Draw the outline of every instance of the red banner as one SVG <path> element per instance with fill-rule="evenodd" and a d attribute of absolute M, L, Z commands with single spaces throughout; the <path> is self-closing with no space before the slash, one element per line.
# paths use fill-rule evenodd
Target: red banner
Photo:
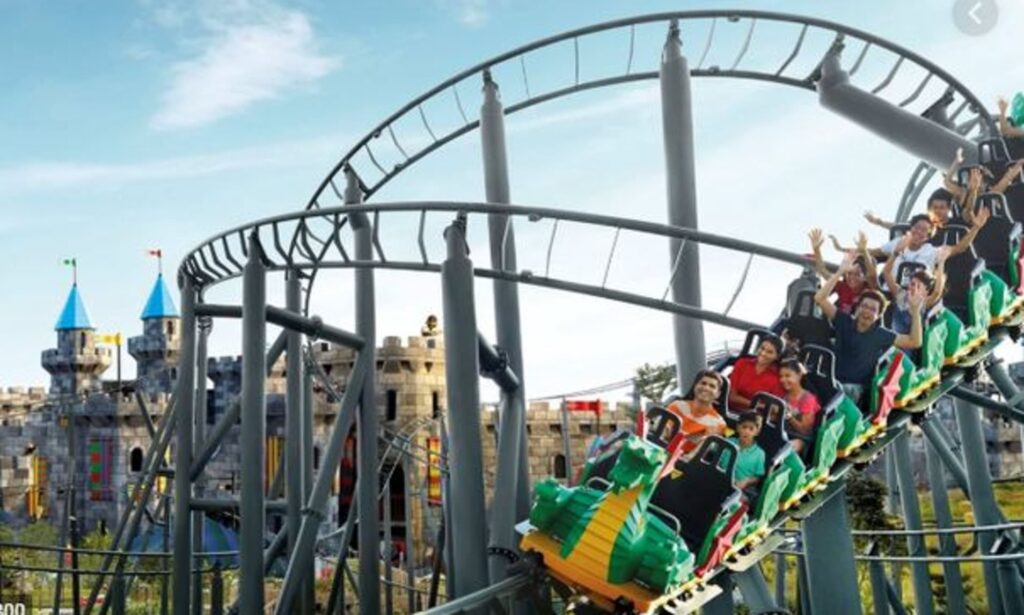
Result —
<path fill-rule="evenodd" d="M 601 400 L 565 400 L 565 406 L 568 411 L 591 412 L 600 415 L 601 411 Z"/>

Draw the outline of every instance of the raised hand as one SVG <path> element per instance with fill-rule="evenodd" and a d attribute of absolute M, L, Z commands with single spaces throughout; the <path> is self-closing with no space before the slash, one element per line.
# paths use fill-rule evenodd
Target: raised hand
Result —
<path fill-rule="evenodd" d="M 979 228 L 984 226 L 991 217 L 991 210 L 987 207 L 980 207 L 973 217 L 973 225 Z"/>
<path fill-rule="evenodd" d="M 882 220 L 873 212 L 869 210 L 865 210 L 863 213 L 863 217 L 871 224 L 878 224 Z"/>
<path fill-rule="evenodd" d="M 816 251 L 820 250 L 823 245 L 825 241 L 823 231 L 819 228 L 816 227 L 811 229 L 808 235 L 813 249 Z"/>
<path fill-rule="evenodd" d="M 964 155 L 964 151 L 963 147 L 958 147 L 956 153 L 955 159 L 954 161 L 956 165 L 960 165 L 965 161 Z"/>
<path fill-rule="evenodd" d="M 968 188 L 972 190 L 976 190 L 980 189 L 983 177 L 983 174 L 979 168 L 972 168 L 969 175 L 968 184 Z"/>
<path fill-rule="evenodd" d="M 907 290 L 908 294 L 907 298 L 911 310 L 919 311 L 926 301 L 927 295 L 927 290 L 919 286 L 915 286 L 913 290 Z"/>
<path fill-rule="evenodd" d="M 856 252 L 851 250 L 845 253 L 844 257 L 839 266 L 838 272 L 841 274 L 844 274 L 848 272 L 853 268 L 857 254 Z"/>
<path fill-rule="evenodd" d="M 901 253 L 906 250 L 910 246 L 912 239 L 910 233 L 905 233 L 900 239 L 893 250 L 893 257 Z"/>
<path fill-rule="evenodd" d="M 859 231 L 855 239 L 855 244 L 858 252 L 866 252 L 868 248 L 868 239 L 866 235 L 863 231 Z"/>
<path fill-rule="evenodd" d="M 1007 111 L 1008 107 L 1008 101 L 1004 97 L 1000 96 L 998 99 L 997 104 L 998 109 L 1001 115 L 1005 115 Z"/>

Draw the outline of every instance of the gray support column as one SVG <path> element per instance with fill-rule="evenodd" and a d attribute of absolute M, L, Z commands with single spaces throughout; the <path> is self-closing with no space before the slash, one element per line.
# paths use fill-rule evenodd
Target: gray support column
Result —
<path fill-rule="evenodd" d="M 383 515 L 383 548 L 378 547 L 378 551 L 383 554 L 384 562 L 385 608 L 384 612 L 390 614 L 394 612 L 393 569 L 391 564 L 393 545 L 392 526 L 391 495 L 390 480 L 385 484 L 382 501 Z"/>
<path fill-rule="evenodd" d="M 900 488 L 896 472 L 894 453 L 889 450 L 884 455 L 887 494 L 885 504 L 888 515 L 901 516 L 902 512 L 900 501 Z M 890 575 L 890 584 L 894 587 L 898 597 L 902 600 L 902 578 L 903 562 L 893 562 L 889 563 Z"/>
<path fill-rule="evenodd" d="M 341 402 L 341 406 L 325 447 L 319 472 L 314 483 L 312 492 L 303 512 L 303 518 L 294 552 L 289 562 L 275 611 L 276 615 L 282 615 L 294 613 L 293 605 L 307 571 L 313 562 L 314 550 L 320 525 L 326 516 L 327 503 L 334 478 L 343 453 L 344 442 L 355 420 L 356 406 L 364 402 L 360 388 L 365 382 L 367 372 L 375 369 L 373 355 L 362 352 L 363 348 L 373 348 L 372 343 L 368 340 L 360 348 Z M 379 553 L 375 551 L 371 571 L 367 574 L 366 569 L 360 569 L 360 578 L 369 574 L 373 575 L 375 588 L 378 574 Z M 376 486 L 377 471 L 370 472 L 368 482 Z M 367 550 L 365 545 L 377 546 L 378 541 L 368 543 L 362 542 L 361 552 Z M 375 599 L 379 606 L 379 594 Z M 360 517 L 360 526 L 365 521 Z M 360 482 L 367 479 L 365 474 Z"/>
<path fill-rule="evenodd" d="M 839 50 L 834 48 L 824 59 L 821 69 L 821 77 L 817 86 L 820 104 L 825 108 L 855 123 L 908 153 L 940 169 L 947 169 L 958 148 L 962 147 L 968 164 L 976 163 L 978 156 L 978 148 L 973 142 L 939 124 L 904 110 L 877 96 L 856 87 L 849 82 L 849 76 L 841 67 Z"/>
<path fill-rule="evenodd" d="M 181 292 L 182 309 L 177 408 L 175 414 L 176 438 L 175 467 L 179 469 L 174 478 L 174 555 L 173 602 L 175 615 L 190 615 L 192 548 L 192 518 L 190 512 L 191 482 L 186 469 L 191 467 L 192 457 L 195 395 L 196 329 L 195 305 L 197 297 L 190 280 L 186 277 Z M 156 461 L 156 468 L 160 465 L 159 457 Z M 145 500 L 139 505 L 145 507 Z"/>
<path fill-rule="evenodd" d="M 413 433 L 407 443 L 403 458 L 403 464 L 405 469 L 403 489 L 404 497 L 405 553 L 405 565 L 407 580 L 407 613 L 415 613 L 417 609 L 415 607 L 416 600 L 415 585 L 415 551 L 414 546 L 419 538 L 413 535 L 413 525 L 412 506 L 413 502 L 412 469 L 416 466 L 409 452 L 412 444 Z M 426 506 L 421 509 L 421 514 L 426 515 Z"/>
<path fill-rule="evenodd" d="M 986 445 L 982 426 L 980 409 L 964 401 L 955 399 L 955 414 L 961 438 L 965 466 L 967 475 L 974 518 L 977 525 L 994 525 L 1001 523 L 1001 516 L 995 500 L 988 463 Z M 992 615 L 999 615 L 1004 613 L 997 568 L 994 562 L 983 562 L 983 571 L 989 608 Z M 984 554 L 990 553 L 996 537 L 990 532 L 985 532 L 978 535 L 979 551 Z"/>
<path fill-rule="evenodd" d="M 457 574 L 453 544 L 451 539 L 452 527 L 452 509 L 454 505 L 452 497 L 451 476 L 449 472 L 442 472 L 442 526 L 439 534 L 442 544 L 445 575 L 446 596 L 455 596 L 455 579 Z M 450 452 L 448 432 L 443 415 L 441 420 L 442 456 L 445 465 L 450 468 L 448 464 Z"/>
<path fill-rule="evenodd" d="M 212 324 L 212 320 L 206 316 L 197 319 L 198 328 L 196 358 L 194 427 L 193 440 L 193 452 L 201 450 L 206 437 L 207 411 L 206 383 L 208 370 L 207 360 L 208 350 L 208 339 Z M 193 553 L 203 553 L 204 512 L 193 510 L 192 515 L 192 545 Z M 192 615 L 201 615 L 203 611 L 202 606 L 203 586 L 201 573 L 194 571 L 192 585 Z M 193 483 L 192 497 L 205 497 L 205 474 Z M 201 560 L 194 560 L 194 568 L 199 571 L 204 564 Z"/>
<path fill-rule="evenodd" d="M 366 342 L 361 351 L 370 357 L 370 368 L 365 375 L 361 390 L 360 413 L 357 423 L 357 472 L 360 477 L 377 476 L 378 436 L 378 417 L 375 388 L 376 371 L 375 292 L 373 268 L 362 267 L 355 270 L 355 297 L 356 331 Z M 359 605 L 361 615 L 375 615 L 380 612 L 379 579 L 379 553 L 365 545 L 377 545 L 380 539 L 377 500 L 377 480 L 360 480 L 357 497 L 359 524 L 358 528 L 359 560 Z M 355 260 L 368 262 L 373 260 L 372 232 L 370 221 L 364 212 L 350 215 L 354 238 Z M 345 204 L 356 205 L 362 203 L 362 194 L 357 177 L 351 169 L 346 169 Z"/>
<path fill-rule="evenodd" d="M 706 604 L 702 608 L 702 615 L 733 615 L 737 612 L 733 594 L 734 587 L 732 574 L 725 572 L 718 575 L 713 579 L 712 583 L 719 586 L 722 590 L 721 594 Z"/>
<path fill-rule="evenodd" d="M 498 434 L 495 490 L 492 507 L 492 523 L 490 544 L 513 550 L 517 548 L 514 532 L 515 522 L 526 518 L 530 508 L 528 449 L 526 434 L 526 404 L 518 284 L 505 280 L 495 279 L 493 285 L 496 343 L 507 355 L 510 367 L 520 381 L 516 390 L 502 390 Z M 510 204 L 510 189 L 503 107 L 499 98 L 498 86 L 491 80 L 489 72 L 485 71 L 480 125 L 486 198 L 489 203 Z M 518 271 L 514 228 L 508 215 L 490 214 L 488 220 L 491 267 L 497 270 Z M 491 582 L 501 581 L 506 575 L 507 561 L 497 556 L 489 561 Z"/>
<path fill-rule="evenodd" d="M 921 421 L 920 427 L 932 450 L 943 463 L 947 470 L 966 496 L 970 499 L 970 493 L 966 470 L 961 462 L 957 451 L 953 448 L 952 437 L 937 418 Z"/>
<path fill-rule="evenodd" d="M 1024 613 L 1024 593 L 1022 593 L 1022 582 L 1018 572 L 1016 562 L 1012 560 L 1002 560 L 995 563 L 1000 579 L 1004 612 L 1013 614 Z M 1011 542 L 1005 538 L 1000 538 L 994 545 L 993 554 L 1006 555 L 1011 554 L 1014 550 Z"/>
<path fill-rule="evenodd" d="M 662 55 L 660 70 L 660 82 L 667 186 L 668 224 L 698 230 L 694 136 L 690 74 L 686 58 L 682 55 L 678 24 L 673 20 Z M 698 243 L 674 238 L 670 240 L 670 257 L 672 298 L 674 302 L 694 307 L 702 306 Z M 679 387 L 685 390 L 698 371 L 705 367 L 706 358 L 703 325 L 701 320 L 672 315 Z"/>
<path fill-rule="evenodd" d="M 308 502 L 312 495 L 314 480 L 313 458 L 314 444 L 313 428 L 314 404 L 312 370 L 314 366 L 308 366 L 309 370 L 303 373 L 302 414 L 301 429 L 302 427 L 301 467 L 302 502 Z M 315 563 L 311 558 L 304 575 L 306 581 L 300 593 L 300 612 L 304 615 L 311 615 L 315 610 Z M 310 356 L 309 361 L 316 360 Z"/>
<path fill-rule="evenodd" d="M 934 446 L 930 441 L 925 441 L 926 463 L 930 489 L 937 526 L 940 530 L 953 527 L 953 521 L 945 478 L 939 456 Z M 947 610 L 950 615 L 967 615 L 961 571 L 958 562 L 946 562 L 942 564 L 944 577 Z M 954 535 L 943 534 L 938 536 L 941 556 L 954 557 L 958 551 Z"/>
<path fill-rule="evenodd" d="M 266 423 L 265 385 L 266 303 L 266 273 L 262 258 L 262 250 L 256 234 L 249 239 L 249 256 L 243 274 L 241 421 L 239 444 L 241 451 L 240 471 L 239 602 L 241 613 L 262 613 L 265 606 L 263 552 L 265 533 L 264 487 Z M 177 468 L 189 468 L 190 464 L 183 465 L 179 463 Z"/>
<path fill-rule="evenodd" d="M 779 607 L 785 609 L 787 604 L 786 597 L 787 592 L 786 587 L 786 578 L 787 566 L 785 553 L 775 553 L 775 575 L 774 582 L 775 600 Z"/>
<path fill-rule="evenodd" d="M 922 529 L 922 521 L 910 453 L 910 431 L 904 430 L 902 434 L 895 439 L 890 448 L 893 452 L 896 474 L 900 487 L 901 503 L 905 528 L 913 531 Z M 911 577 L 914 590 L 915 612 L 921 615 L 931 615 L 934 611 L 927 562 L 912 562 L 911 567 Z M 923 536 L 911 534 L 907 536 L 908 555 L 918 557 L 927 557 L 928 553 Z"/>
<path fill-rule="evenodd" d="M 844 485 L 842 485 L 802 524 L 808 592 L 811 612 L 835 615 L 859 615 L 862 611 L 849 522 Z"/>
<path fill-rule="evenodd" d="M 285 525 L 288 538 L 286 557 L 291 558 L 297 540 L 301 522 L 301 510 L 305 498 L 302 461 L 304 405 L 304 376 L 302 356 L 302 336 L 300 332 L 288 328 L 287 333 L 286 368 L 285 462 L 285 488 L 286 510 Z M 301 312 L 301 283 L 298 270 L 292 270 L 286 272 L 286 290 L 285 295 L 286 309 L 297 314 Z M 298 612 L 303 614 L 312 613 L 312 604 L 306 604 L 304 598 L 300 600 Z M 307 593 L 303 592 L 299 595 L 304 597 Z"/>
<path fill-rule="evenodd" d="M 988 363 L 986 370 L 995 385 L 1005 399 L 1007 404 L 1017 409 L 1024 410 L 1024 399 L 1021 392 L 1003 364 L 1002 360 L 993 358 Z"/>
<path fill-rule="evenodd" d="M 566 476 L 566 485 L 572 487 L 574 479 L 571 444 L 571 433 L 570 435 L 571 423 L 567 407 L 566 401 L 563 397 L 560 404 L 560 415 L 562 430 L 562 447 L 565 460 Z"/>
<path fill-rule="evenodd" d="M 887 586 L 888 582 L 886 578 L 884 565 L 881 561 L 873 560 L 868 563 L 872 594 L 873 615 L 889 615 L 890 611 L 887 590 Z M 868 550 L 868 555 L 878 555 L 879 551 L 877 543 L 873 543 Z"/>
<path fill-rule="evenodd" d="M 732 576 L 743 597 L 743 601 L 752 615 L 757 615 L 777 613 L 780 608 L 784 608 L 784 603 L 777 606 L 773 600 L 760 566 L 754 566 L 740 573 L 733 573 Z"/>
<path fill-rule="evenodd" d="M 465 596 L 485 587 L 488 580 L 481 431 L 480 427 L 479 360 L 477 350 L 477 328 L 474 300 L 473 264 L 467 255 L 465 237 L 465 217 L 460 217 L 446 229 L 447 257 L 441 267 L 447 390 L 447 404 L 449 437 L 448 464 L 451 497 L 447 502 L 451 516 L 448 537 L 452 545 L 453 562 L 456 573 L 453 598 Z"/>

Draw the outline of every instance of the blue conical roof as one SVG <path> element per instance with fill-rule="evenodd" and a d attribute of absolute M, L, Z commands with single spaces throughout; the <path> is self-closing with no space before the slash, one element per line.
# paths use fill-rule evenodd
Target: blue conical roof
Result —
<path fill-rule="evenodd" d="M 86 329 L 93 329 L 84 304 L 82 300 L 76 284 L 74 284 L 68 296 L 63 309 L 55 326 L 55 330 Z"/>
<path fill-rule="evenodd" d="M 142 320 L 153 318 L 165 318 L 178 317 L 179 314 L 165 283 L 162 274 L 159 274 L 141 315 Z"/>

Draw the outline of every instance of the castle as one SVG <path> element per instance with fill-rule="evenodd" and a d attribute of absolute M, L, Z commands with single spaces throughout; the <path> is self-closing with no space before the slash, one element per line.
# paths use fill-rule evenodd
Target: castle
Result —
<path fill-rule="evenodd" d="M 51 374 L 50 388 L 9 388 L 0 395 L 0 523 L 20 524 L 37 519 L 59 524 L 64 518 L 68 497 L 72 495 L 80 532 L 113 527 L 128 505 L 132 487 L 138 481 L 151 437 L 139 404 L 144 405 L 154 425 L 163 418 L 177 375 L 181 336 L 180 317 L 164 278 L 159 274 L 140 315 L 143 333 L 128 340 L 127 349 L 137 366 L 135 381 L 102 380 L 115 359 L 112 345 L 122 341 L 98 334 L 90 320 L 80 288 L 73 284 L 56 324 L 57 345 L 42 353 L 42 366 Z M 441 521 L 442 426 L 446 401 L 444 344 L 438 330 L 425 327 L 420 336 L 386 337 L 377 352 L 377 403 L 381 428 L 382 475 L 387 487 L 392 540 L 398 551 L 412 553 L 417 566 L 428 563 Z M 630 408 L 623 403 L 609 409 L 604 403 L 586 412 L 568 412 L 541 402 L 529 406 L 527 430 L 531 453 L 530 470 L 532 479 L 553 475 L 565 481 L 572 480 L 572 466 L 579 468 L 595 436 L 630 424 Z M 267 461 L 265 485 L 269 499 L 283 496 L 279 471 L 284 461 L 285 362 L 283 356 L 274 366 L 267 381 Z M 207 425 L 210 430 L 241 393 L 241 357 L 208 358 Z M 233 496 L 239 479 L 239 424 L 234 425 L 207 468 L 201 497 Z M 324 532 L 345 522 L 355 481 L 355 432 L 349 436 L 334 485 Z M 342 390 L 356 358 L 353 350 L 317 340 L 312 346 L 315 358 L 337 393 Z M 314 467 L 316 471 L 340 401 L 314 380 Z M 497 409 L 484 405 L 481 423 L 488 491 L 493 487 Z M 160 479 L 156 492 L 167 495 L 170 487 Z M 282 520 L 271 518 L 267 527 L 277 529 Z M 231 518 L 217 519 L 230 525 Z"/>

